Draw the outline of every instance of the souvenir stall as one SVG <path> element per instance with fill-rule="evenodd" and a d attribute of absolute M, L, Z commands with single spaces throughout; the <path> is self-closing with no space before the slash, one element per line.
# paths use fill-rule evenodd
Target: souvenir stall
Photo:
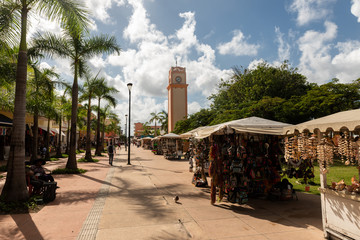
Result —
<path fill-rule="evenodd" d="M 216 200 L 216 192 L 220 193 L 217 198 L 220 202 L 226 194 L 229 202 L 242 204 L 247 202 L 248 196 L 257 197 L 266 195 L 273 185 L 280 181 L 280 177 L 279 172 L 281 171 L 280 160 L 283 155 L 280 144 L 282 131 L 283 127 L 290 125 L 257 117 L 251 117 L 233 121 L 202 129 L 196 132 L 196 139 L 207 139 L 209 152 L 206 159 L 209 161 L 209 174 L 211 178 L 211 203 L 214 204 Z"/>
<path fill-rule="evenodd" d="M 286 147 L 286 159 L 299 165 L 304 159 L 317 160 L 320 168 L 320 181 L 321 185 L 320 190 L 321 195 L 322 217 L 324 233 L 325 237 L 335 236 L 341 239 L 360 239 L 360 194 L 359 175 L 352 178 L 350 183 L 340 179 L 339 182 L 327 183 L 327 174 L 331 169 L 331 165 L 335 159 L 339 160 L 346 165 L 354 165 L 360 170 L 360 142 L 359 138 L 360 130 L 360 109 L 356 109 L 337 113 L 290 127 L 284 129 L 284 134 L 288 135 Z"/>
<path fill-rule="evenodd" d="M 182 149 L 182 143 L 180 135 L 179 135 L 172 133 L 168 133 L 170 134 L 166 134 L 159 137 L 161 142 L 161 147 L 163 154 L 166 159 L 180 159 L 183 154 Z"/>
<path fill-rule="evenodd" d="M 161 155 L 163 154 L 161 146 L 160 139 L 159 137 L 154 137 L 156 138 L 151 139 L 152 151 L 155 155 Z"/>
<path fill-rule="evenodd" d="M 151 149 L 152 145 L 151 140 L 153 139 L 150 137 L 145 137 L 140 140 L 141 142 L 141 146 L 145 149 Z"/>

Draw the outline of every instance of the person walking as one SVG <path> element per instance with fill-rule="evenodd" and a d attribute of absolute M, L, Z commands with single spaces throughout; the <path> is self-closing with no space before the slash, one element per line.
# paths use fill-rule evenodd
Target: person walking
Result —
<path fill-rule="evenodd" d="M 108 151 L 109 160 L 109 164 L 112 166 L 114 155 L 114 148 L 112 144 L 112 142 L 110 142 L 110 146 L 109 144 L 107 151 Z"/>

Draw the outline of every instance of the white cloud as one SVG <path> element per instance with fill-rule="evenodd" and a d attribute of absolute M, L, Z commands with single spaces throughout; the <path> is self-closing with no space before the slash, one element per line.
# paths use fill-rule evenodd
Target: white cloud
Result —
<path fill-rule="evenodd" d="M 289 43 L 287 43 L 284 39 L 284 34 L 281 32 L 279 27 L 275 27 L 276 38 L 276 42 L 279 44 L 278 49 L 278 59 L 281 63 L 282 62 L 285 60 L 289 60 L 290 58 L 290 47 Z"/>
<path fill-rule="evenodd" d="M 360 64 L 360 41 L 352 41 L 333 43 L 337 35 L 337 26 L 333 23 L 329 22 L 325 22 L 325 32 L 318 32 L 311 30 L 307 31 L 299 40 L 299 48 L 302 53 L 300 60 L 299 69 L 301 73 L 308 77 L 308 81 L 322 84 L 325 83 L 333 78 L 337 78 L 342 82 L 350 82 L 355 79 L 359 78 L 358 67 Z"/>
<path fill-rule="evenodd" d="M 94 18 L 106 23 L 108 23 L 110 19 L 110 17 L 107 11 L 113 6 L 113 3 L 116 3 L 118 7 L 125 4 L 124 0 L 86 0 L 85 3 L 87 7 L 91 10 L 91 14 Z"/>
<path fill-rule="evenodd" d="M 357 21 L 360 22 L 360 0 L 352 0 L 351 2 L 352 4 L 351 8 L 351 12 L 356 18 L 357 16 Z"/>
<path fill-rule="evenodd" d="M 188 114 L 190 115 L 195 113 L 201 110 L 202 107 L 201 106 L 198 102 L 190 102 L 192 103 L 188 104 Z"/>
<path fill-rule="evenodd" d="M 334 77 L 330 66 L 331 62 L 330 49 L 331 51 L 331 41 L 335 39 L 337 34 L 337 27 L 334 23 L 330 22 L 325 22 L 325 33 L 318 32 L 311 30 L 307 31 L 298 41 L 299 45 L 299 48 L 302 53 L 300 60 L 299 68 L 302 73 L 309 78 L 310 81 L 314 82 L 323 83 L 329 80 Z"/>
<path fill-rule="evenodd" d="M 234 30 L 234 35 L 231 41 L 226 43 L 222 43 L 218 45 L 218 47 L 219 53 L 223 55 L 230 54 L 237 56 L 256 56 L 261 45 L 248 43 L 245 38 L 243 33 L 239 30 Z"/>
<path fill-rule="evenodd" d="M 297 13 L 297 24 L 301 26 L 307 24 L 312 21 L 322 19 L 326 17 L 331 14 L 331 9 L 330 11 L 329 5 L 335 2 L 337 0 L 294 0 L 292 4 L 290 5 L 289 10 L 289 11 Z"/>

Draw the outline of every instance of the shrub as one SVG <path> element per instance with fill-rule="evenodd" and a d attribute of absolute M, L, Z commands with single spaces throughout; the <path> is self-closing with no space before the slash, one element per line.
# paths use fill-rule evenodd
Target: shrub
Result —
<path fill-rule="evenodd" d="M 86 158 L 81 158 L 76 161 L 81 162 L 99 162 L 99 160 L 97 159 L 92 158 L 90 161 L 85 159 Z"/>
<path fill-rule="evenodd" d="M 52 174 L 82 174 L 86 172 L 88 170 L 81 169 L 79 168 L 75 169 L 59 168 L 54 170 L 53 169 Z"/>

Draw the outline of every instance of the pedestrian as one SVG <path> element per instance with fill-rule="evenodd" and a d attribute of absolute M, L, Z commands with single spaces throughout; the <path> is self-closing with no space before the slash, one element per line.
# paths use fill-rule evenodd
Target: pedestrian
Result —
<path fill-rule="evenodd" d="M 114 148 L 112 144 L 112 142 L 110 142 L 110 146 L 109 144 L 107 151 L 108 151 L 109 160 L 109 164 L 112 166 L 114 155 Z"/>

